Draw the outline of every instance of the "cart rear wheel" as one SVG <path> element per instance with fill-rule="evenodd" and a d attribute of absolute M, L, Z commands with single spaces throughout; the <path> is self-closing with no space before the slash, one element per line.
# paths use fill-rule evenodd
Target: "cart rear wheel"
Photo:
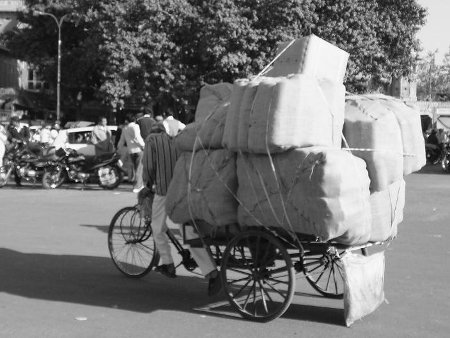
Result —
<path fill-rule="evenodd" d="M 159 255 L 156 249 L 153 237 L 151 231 L 151 226 L 141 218 L 139 211 L 136 207 L 125 207 L 117 212 L 114 216 L 109 227 L 108 240 L 108 246 L 111 257 L 116 267 L 124 274 L 129 277 L 138 278 L 147 274 L 159 261 Z"/>
<path fill-rule="evenodd" d="M 329 298 L 342 299 L 344 290 L 343 270 L 342 263 L 338 255 L 332 250 L 328 250 L 324 253 L 313 253 L 315 254 L 305 253 L 303 260 L 303 271 L 307 280 L 315 290 L 316 290 L 321 294 Z"/>
<path fill-rule="evenodd" d="M 277 318 L 285 312 L 291 303 L 295 289 L 295 273 L 292 261 L 286 249 L 281 242 L 271 234 L 263 231 L 251 230 L 240 234 L 233 238 L 225 250 L 221 268 L 222 279 L 227 298 L 234 309 L 245 318 L 257 321 L 266 322 Z"/>

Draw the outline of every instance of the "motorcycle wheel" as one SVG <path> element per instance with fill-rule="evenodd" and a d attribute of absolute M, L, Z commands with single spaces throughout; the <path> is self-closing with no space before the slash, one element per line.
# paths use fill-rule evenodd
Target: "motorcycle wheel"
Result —
<path fill-rule="evenodd" d="M 450 160 L 448 156 L 444 156 L 441 162 L 441 167 L 444 172 L 448 172 L 450 171 L 449 164 Z"/>
<path fill-rule="evenodd" d="M 111 190 L 117 188 L 120 184 L 122 180 L 122 173 L 117 167 L 113 166 L 108 166 L 98 169 L 97 173 L 99 181 L 99 186 L 105 189 L 107 189 Z"/>
<path fill-rule="evenodd" d="M 427 150 L 426 153 L 427 162 L 430 164 L 434 165 L 438 163 L 439 161 L 439 153 L 437 151 Z"/>
<path fill-rule="evenodd" d="M 11 174 L 13 170 L 13 166 L 9 164 L 0 167 L 0 188 L 4 187 L 8 181 Z"/>
<path fill-rule="evenodd" d="M 59 187 L 64 183 L 66 178 L 63 171 L 61 170 L 51 169 L 53 170 L 45 170 L 45 171 L 42 178 L 42 184 L 43 188 L 48 189 L 55 189 Z"/>

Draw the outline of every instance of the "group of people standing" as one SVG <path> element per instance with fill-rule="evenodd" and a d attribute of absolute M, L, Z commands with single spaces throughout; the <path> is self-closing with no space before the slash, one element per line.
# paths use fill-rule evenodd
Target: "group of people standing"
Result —
<path fill-rule="evenodd" d="M 61 128 L 59 123 L 49 124 L 51 123 L 43 123 L 40 129 L 35 131 L 33 135 L 30 136 L 31 140 L 31 141 L 42 144 L 42 145 L 47 146 L 52 145 L 53 143 L 56 139 L 58 135 Z"/>
<path fill-rule="evenodd" d="M 131 159 L 133 166 L 133 192 L 137 193 L 144 188 L 143 173 L 143 161 L 145 144 L 145 140 L 156 130 L 163 130 L 170 136 L 174 136 L 186 126 L 181 122 L 175 119 L 171 114 L 167 114 L 165 119 L 158 121 L 152 117 L 150 110 L 144 110 L 144 114 L 141 116 L 137 116 L 133 114 L 127 114 L 125 118 L 124 125 L 121 129 L 119 140 L 117 144 L 117 148 L 126 147 L 128 153 Z"/>

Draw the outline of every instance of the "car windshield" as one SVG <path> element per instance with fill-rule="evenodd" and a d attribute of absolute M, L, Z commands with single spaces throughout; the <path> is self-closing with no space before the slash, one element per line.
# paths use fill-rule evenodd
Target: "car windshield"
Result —
<path fill-rule="evenodd" d="M 72 144 L 81 144 L 90 143 L 91 133 L 90 131 L 79 131 L 81 132 L 77 132 L 69 133 L 68 138 L 68 142 Z"/>

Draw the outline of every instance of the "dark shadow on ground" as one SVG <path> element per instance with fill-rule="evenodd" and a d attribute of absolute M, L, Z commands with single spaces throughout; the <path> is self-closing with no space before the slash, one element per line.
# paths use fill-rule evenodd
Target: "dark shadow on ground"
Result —
<path fill-rule="evenodd" d="M 84 224 L 80 224 L 80 226 L 90 228 L 94 228 L 104 233 L 108 233 L 110 225 L 98 225 Z M 181 232 L 179 229 L 175 228 L 170 228 L 171 232 L 181 240 Z"/>
<path fill-rule="evenodd" d="M 104 233 L 108 233 L 109 229 L 109 225 L 94 225 L 80 224 L 80 226 L 90 228 L 94 228 Z"/>
<path fill-rule="evenodd" d="M 322 323 L 342 326 L 345 325 L 344 318 L 344 313 L 343 309 L 319 306 L 298 304 L 293 302 L 281 318 Z M 213 314 L 220 317 L 234 319 L 243 320 L 232 308 L 230 304 L 226 301 L 222 301 L 214 304 L 210 304 L 204 307 L 194 308 L 195 311 L 202 312 L 210 315 Z"/>
<path fill-rule="evenodd" d="M 294 303 L 293 302 L 283 316 L 283 318 L 293 319 L 314 322 L 337 325 L 345 325 L 344 318 L 344 310 L 340 308 L 335 308 L 319 306 L 305 305 Z"/>
<path fill-rule="evenodd" d="M 224 303 L 226 308 L 225 315 L 219 310 L 207 305 L 225 301 L 225 296 L 207 297 L 207 280 L 193 276 L 179 276 L 174 279 L 168 279 L 153 272 L 140 279 L 131 279 L 121 274 L 114 266 L 110 258 L 72 255 L 29 254 L 7 249 L 0 249 L 0 263 L 2 274 L 0 280 L 0 292 L 36 299 L 82 304 L 147 313 L 159 310 L 171 310 L 198 313 L 199 307 L 209 315 L 242 320 L 231 309 L 229 303 Z M 293 303 L 283 317 L 331 324 L 342 325 L 342 310 L 304 305 L 300 305 Z"/>
<path fill-rule="evenodd" d="M 29 298 L 75 303 L 105 307 L 111 307 L 140 312 L 150 312 L 162 309 L 185 311 L 191 312 L 193 307 L 207 304 L 210 300 L 207 295 L 207 284 L 205 280 L 194 276 L 190 277 L 180 276 L 174 279 L 168 279 L 153 272 L 140 279 L 131 279 L 121 274 L 114 266 L 110 258 L 100 257 L 65 255 L 31 254 L 23 253 L 8 249 L 0 249 L 0 264 L 2 271 L 2 276 L 0 280 L 0 292 L 3 292 Z"/>
<path fill-rule="evenodd" d="M 450 175 L 450 174 L 443 171 L 439 162 L 439 164 L 434 165 L 430 164 L 428 164 L 421 169 L 421 170 L 416 173 L 418 174 L 427 174 L 446 175 Z"/>

